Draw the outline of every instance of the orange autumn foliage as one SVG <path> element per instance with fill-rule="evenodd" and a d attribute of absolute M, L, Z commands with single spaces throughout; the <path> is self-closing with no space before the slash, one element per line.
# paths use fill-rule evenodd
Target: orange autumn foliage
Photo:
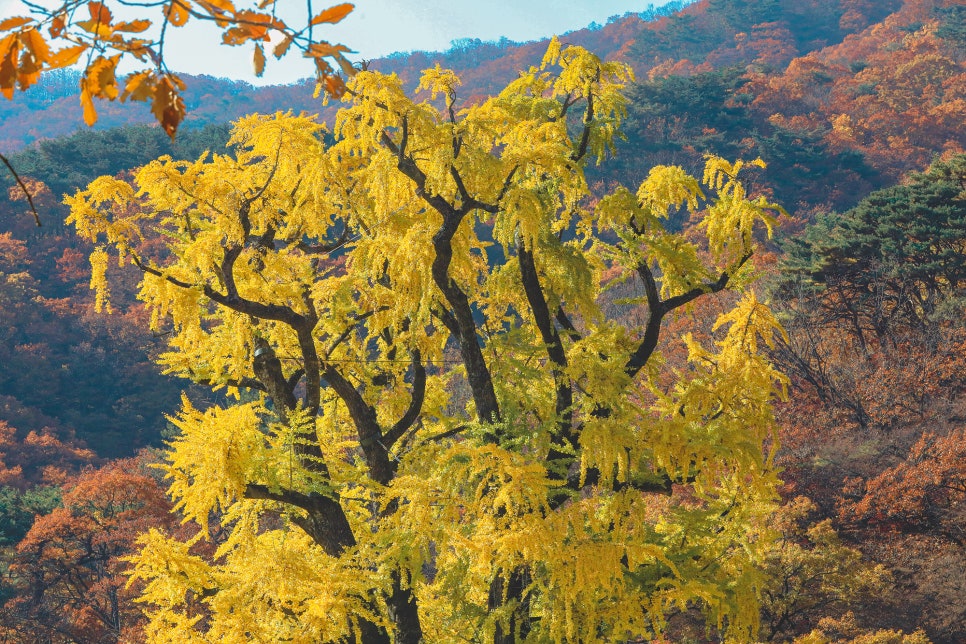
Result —
<path fill-rule="evenodd" d="M 96 462 L 97 458 L 92 451 L 74 444 L 68 439 L 66 443 L 49 428 L 41 432 L 31 431 L 19 439 L 16 429 L 4 421 L 0 419 L 0 484 L 20 488 L 41 484 L 58 485 L 63 483 L 68 475 L 91 463 Z"/>
<path fill-rule="evenodd" d="M 283 58 L 292 47 L 316 63 L 317 88 L 337 97 L 345 90 L 344 81 L 338 74 L 352 75 L 354 70 L 344 55 L 350 48 L 314 39 L 313 26 L 338 23 L 354 9 L 352 3 L 340 3 L 312 16 L 311 3 L 303 24 L 285 22 L 277 11 L 277 0 L 258 1 L 250 8 L 238 7 L 230 0 L 172 0 L 160 3 L 142 2 L 116 2 L 92 0 L 85 4 L 68 1 L 50 8 L 29 4 L 29 15 L 14 16 L 0 21 L 0 93 L 8 99 L 37 83 L 45 72 L 71 67 L 81 60 L 85 61 L 80 87 L 80 99 L 86 125 L 92 125 L 98 120 L 94 99 L 147 102 L 160 126 L 172 137 L 185 116 L 186 108 L 182 95 L 186 86 L 182 79 L 167 68 L 164 62 L 165 39 L 168 27 L 181 28 L 190 21 L 214 23 L 220 31 L 223 44 L 233 46 L 253 43 L 254 74 L 261 77 L 265 66 L 265 47 L 269 45 L 276 58 Z M 120 20 L 113 13 L 119 6 L 137 8 L 142 16 L 130 21 Z M 136 61 L 142 67 L 119 79 L 117 70 L 122 61 Z"/>
<path fill-rule="evenodd" d="M 139 589 L 129 586 L 123 572 L 127 566 L 121 558 L 131 553 L 136 536 L 150 528 L 177 529 L 177 518 L 170 513 L 171 505 L 154 478 L 148 473 L 142 460 L 128 459 L 113 462 L 103 468 L 90 470 L 70 479 L 63 487 L 63 506 L 38 519 L 17 547 L 10 574 L 16 594 L 3 606 L 0 622 L 0 641 L 44 642 L 53 637 L 82 642 L 106 642 L 137 641 L 144 639 L 140 629 L 144 619 L 139 608 L 131 600 Z"/>

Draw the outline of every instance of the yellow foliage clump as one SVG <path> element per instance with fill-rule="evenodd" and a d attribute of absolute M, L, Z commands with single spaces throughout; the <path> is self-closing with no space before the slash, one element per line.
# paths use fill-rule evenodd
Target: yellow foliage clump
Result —
<path fill-rule="evenodd" d="M 150 532 L 131 561 L 150 620 L 148 641 L 443 642 L 469 640 L 565 642 L 657 637 L 671 612 L 697 607 L 711 625 L 745 641 L 755 636 L 776 504 L 774 401 L 784 396 L 785 381 L 764 354 L 782 328 L 751 288 L 759 231 L 770 231 L 778 206 L 747 195 L 738 177 L 743 165 L 710 157 L 703 182 L 674 167 L 655 167 L 639 187 L 594 195 L 583 173 L 590 158 L 605 159 L 619 133 L 629 68 L 554 41 L 544 60 L 491 99 L 460 108 L 456 75 L 438 67 L 423 75 L 424 101 L 409 97 L 396 77 L 365 70 L 351 80 L 329 145 L 314 118 L 282 113 L 237 121 L 229 150 L 185 162 L 163 157 L 140 170 L 132 184 L 103 178 L 68 200 L 78 232 L 96 243 L 94 286 L 105 290 L 108 252 L 143 271 L 140 295 L 171 344 L 159 361 L 167 371 L 236 395 L 235 400 L 203 410 L 185 399 L 162 467 L 182 518 L 202 527 L 190 543 Z M 695 319 L 692 303 L 728 290 L 740 294 L 717 322 Z M 610 287 L 630 286 L 639 326 L 612 314 Z M 687 211 L 697 225 L 683 232 L 667 229 L 668 214 Z M 664 348 L 684 343 L 687 361 L 664 359 Z M 670 318 L 692 333 L 667 338 Z"/>

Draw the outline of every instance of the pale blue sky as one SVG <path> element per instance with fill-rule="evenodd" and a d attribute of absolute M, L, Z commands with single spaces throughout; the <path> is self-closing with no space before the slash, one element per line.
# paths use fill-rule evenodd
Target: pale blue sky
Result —
<path fill-rule="evenodd" d="M 662 6 L 669 0 L 356 0 L 354 11 L 338 25 L 320 27 L 316 37 L 346 44 L 356 52 L 355 58 L 374 59 L 396 51 L 448 49 L 453 40 L 464 38 L 497 40 L 502 36 L 519 41 L 533 40 L 582 28 L 593 22 L 604 24 L 609 17 L 633 11 L 645 11 L 649 5 Z M 242 50 L 220 47 L 207 47 L 204 56 L 206 73 L 256 82 L 251 73 L 249 47 Z M 270 55 L 264 78 L 257 83 L 287 83 L 312 75 L 312 68 L 308 62 L 289 57 L 278 62 Z M 197 55 L 185 56 L 168 54 L 171 67 L 199 69 Z M 325 5 L 315 0 L 317 8 Z M 330 0 L 328 4 L 336 4 L 339 0 Z"/>
<path fill-rule="evenodd" d="M 347 44 L 357 52 L 356 58 L 372 59 L 397 51 L 448 49 L 452 40 L 464 38 L 497 40 L 502 36 L 519 41 L 533 40 L 582 28 L 593 22 L 604 24 L 609 17 L 632 11 L 645 11 L 649 5 L 662 6 L 669 0 L 356 0 L 354 10 L 340 25 L 319 27 L 316 37 Z M 256 82 L 251 71 L 251 46 L 232 48 L 216 46 L 217 37 L 209 31 L 186 29 L 169 31 L 172 38 L 165 53 L 169 67 L 181 71 L 227 77 Z M 312 69 L 308 62 L 291 55 L 278 62 L 270 55 L 265 75 L 257 84 L 290 82 L 312 75 Z M 18 0 L 0 0 L 0 17 L 14 13 Z M 315 0 L 316 11 L 340 0 Z M 298 0 L 288 0 L 294 9 L 304 11 L 305 3 Z M 239 8 L 247 3 L 235 0 Z"/>

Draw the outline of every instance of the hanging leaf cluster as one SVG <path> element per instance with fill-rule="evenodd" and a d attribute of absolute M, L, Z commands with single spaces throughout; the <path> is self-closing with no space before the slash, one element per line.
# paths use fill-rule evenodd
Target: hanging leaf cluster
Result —
<path fill-rule="evenodd" d="M 230 0 L 167 0 L 163 2 L 117 2 L 127 13 L 134 6 L 145 16 L 130 21 L 118 20 L 111 9 L 112 2 L 68 0 L 52 8 L 30 5 L 30 15 L 15 16 L 0 21 L 0 91 L 7 99 L 37 83 L 44 72 L 73 66 L 83 60 L 83 75 L 80 82 L 80 98 L 85 122 L 92 126 L 98 118 L 94 99 L 148 102 L 159 124 L 172 138 L 187 112 L 182 96 L 185 86 L 179 76 L 169 71 L 163 61 L 167 28 L 183 28 L 189 21 L 213 23 L 222 32 L 221 43 L 232 46 L 253 44 L 253 64 L 256 77 L 263 74 L 266 62 L 265 47 L 270 45 L 275 58 L 283 58 L 293 46 L 315 62 L 318 89 L 338 98 L 345 89 L 343 74 L 350 77 L 355 71 L 344 54 L 350 50 L 347 46 L 314 39 L 315 26 L 338 23 L 353 10 L 352 3 L 341 3 L 314 14 L 310 0 L 304 25 L 286 23 L 277 13 L 279 0 L 260 0 L 251 8 L 240 7 Z M 119 79 L 117 69 L 120 61 L 132 58 L 145 67 Z"/>

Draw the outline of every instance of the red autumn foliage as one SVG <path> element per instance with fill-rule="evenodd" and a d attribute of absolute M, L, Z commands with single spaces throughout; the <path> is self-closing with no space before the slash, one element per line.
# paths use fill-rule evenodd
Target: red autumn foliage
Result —
<path fill-rule="evenodd" d="M 960 428 L 947 433 L 931 432 L 923 433 L 900 463 L 867 480 L 854 480 L 847 484 L 846 491 L 850 495 L 840 505 L 841 520 L 862 529 L 872 529 L 903 533 L 927 533 L 948 541 L 962 549 L 966 549 L 966 429 Z"/>
<path fill-rule="evenodd" d="M 926 166 L 938 151 L 948 156 L 966 150 L 966 135 L 961 124 L 966 121 L 966 49 L 940 34 L 939 12 L 953 3 L 936 0 L 906 0 L 895 13 L 866 29 L 868 14 L 871 10 L 869 0 L 850 0 L 842 19 L 844 30 L 860 32 L 848 37 L 839 45 L 812 52 L 793 61 L 781 75 L 757 74 L 747 89 L 754 97 L 753 108 L 760 117 L 787 128 L 822 132 L 835 149 L 851 149 L 862 153 L 871 164 L 893 181 L 909 170 Z"/>

